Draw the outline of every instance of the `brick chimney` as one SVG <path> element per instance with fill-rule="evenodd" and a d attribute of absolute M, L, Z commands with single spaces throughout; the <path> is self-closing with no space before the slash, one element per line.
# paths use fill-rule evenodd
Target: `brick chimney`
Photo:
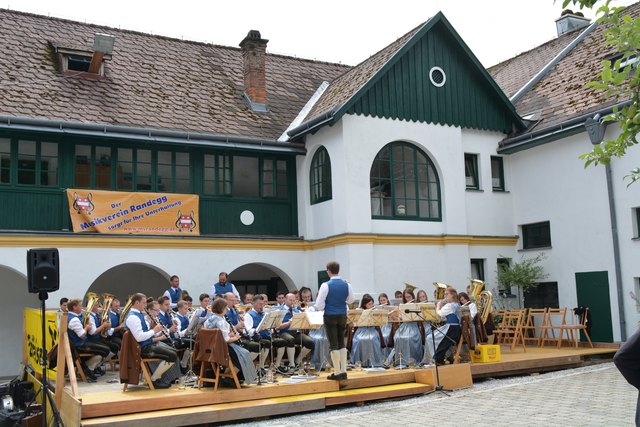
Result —
<path fill-rule="evenodd" d="M 252 110 L 267 112 L 267 107 L 266 76 L 265 65 L 267 40 L 261 38 L 260 32 L 256 30 L 251 30 L 240 44 L 242 50 L 244 74 L 245 97 Z"/>

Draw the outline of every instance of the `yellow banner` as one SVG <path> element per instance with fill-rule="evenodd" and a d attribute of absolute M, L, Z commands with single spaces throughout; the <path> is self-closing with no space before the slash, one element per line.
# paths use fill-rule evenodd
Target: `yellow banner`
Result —
<path fill-rule="evenodd" d="M 41 313 L 40 309 L 26 308 L 24 311 L 25 333 L 24 340 L 24 346 L 27 362 L 38 374 L 42 375 L 42 334 Z M 58 331 L 58 313 L 55 311 L 45 311 L 45 325 L 46 347 L 47 353 L 58 341 L 59 334 Z M 55 380 L 56 374 L 56 370 L 47 368 L 47 377 L 52 380 Z"/>
<path fill-rule="evenodd" d="M 111 234 L 142 234 L 199 235 L 199 221 L 198 216 L 199 196 L 191 195 L 167 193 L 137 193 L 94 190 L 67 189 L 67 194 L 72 224 L 74 232 L 97 232 Z"/>

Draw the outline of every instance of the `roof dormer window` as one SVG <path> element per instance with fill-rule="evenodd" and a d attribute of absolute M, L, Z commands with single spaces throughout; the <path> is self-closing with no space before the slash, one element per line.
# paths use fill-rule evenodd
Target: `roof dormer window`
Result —
<path fill-rule="evenodd" d="M 60 46 L 54 46 L 56 52 L 59 56 L 60 70 L 64 75 L 72 77 L 101 78 L 105 78 L 105 61 L 110 60 L 114 42 L 116 37 L 104 34 L 96 33 L 93 45 L 93 50 L 85 50 Z"/>
<path fill-rule="evenodd" d="M 67 55 L 67 70 L 70 71 L 88 72 L 91 61 L 91 56 L 75 55 Z"/>

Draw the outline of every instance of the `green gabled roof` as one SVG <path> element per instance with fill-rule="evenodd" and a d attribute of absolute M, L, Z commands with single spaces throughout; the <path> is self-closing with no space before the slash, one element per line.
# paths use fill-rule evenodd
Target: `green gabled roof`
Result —
<path fill-rule="evenodd" d="M 323 126 L 334 124 L 346 113 L 405 120 L 425 122 L 510 133 L 515 129 L 525 129 L 524 124 L 509 100 L 440 11 L 427 22 L 414 29 L 376 54 L 333 81 L 309 113 L 302 124 L 288 133 L 292 140 L 297 139 L 310 132 L 315 132 Z M 446 75 L 446 84 L 442 87 L 436 87 L 429 81 L 429 72 L 433 66 L 441 67 Z"/>

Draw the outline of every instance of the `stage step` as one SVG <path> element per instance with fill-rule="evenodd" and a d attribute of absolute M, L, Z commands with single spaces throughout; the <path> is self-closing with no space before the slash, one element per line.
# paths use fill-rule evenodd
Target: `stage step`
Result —
<path fill-rule="evenodd" d="M 140 427 L 155 423 L 165 426 L 180 426 L 260 418 L 278 415 L 298 413 L 324 409 L 327 406 L 401 397 L 423 394 L 434 389 L 432 385 L 413 383 L 397 384 L 312 394 L 253 400 L 249 401 L 200 406 L 104 417 L 82 420 L 82 426 L 120 427 L 125 426 Z"/>

